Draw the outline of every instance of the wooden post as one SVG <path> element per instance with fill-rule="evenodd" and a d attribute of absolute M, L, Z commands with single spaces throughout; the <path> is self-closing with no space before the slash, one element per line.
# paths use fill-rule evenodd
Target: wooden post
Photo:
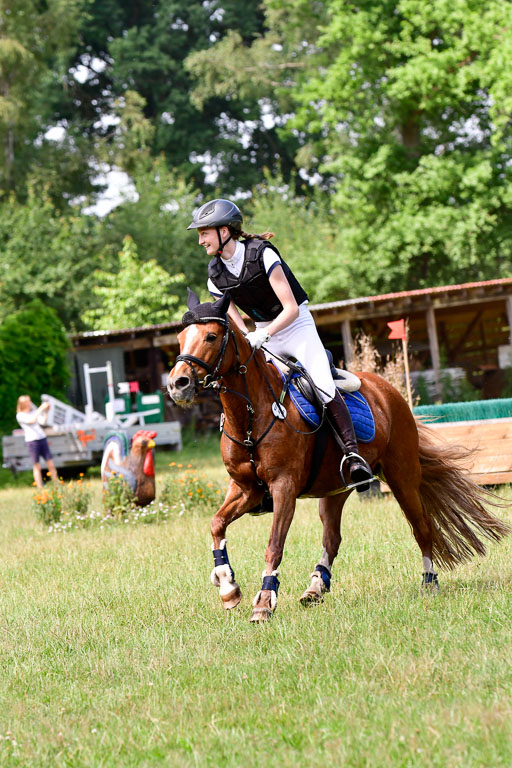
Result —
<path fill-rule="evenodd" d="M 506 296 L 506 310 L 509 329 L 509 345 L 512 345 L 512 296 Z"/>
<path fill-rule="evenodd" d="M 347 318 L 343 318 L 341 326 L 341 332 L 343 344 L 344 352 L 344 367 L 346 368 L 348 364 L 352 361 L 353 357 L 353 345 L 351 333 L 350 328 L 350 320 Z"/>
<path fill-rule="evenodd" d="M 434 309 L 431 305 L 427 310 L 426 317 L 431 359 L 434 372 L 435 386 L 437 395 L 440 395 L 441 391 L 440 370 L 441 369 L 439 347 L 436 326 Z"/>
<path fill-rule="evenodd" d="M 410 377 L 408 358 L 408 342 L 407 338 L 408 334 L 408 328 L 406 324 L 406 338 L 402 339 L 403 352 L 404 358 L 405 374 L 406 380 L 407 394 L 409 405 L 412 411 L 413 407 Z"/>

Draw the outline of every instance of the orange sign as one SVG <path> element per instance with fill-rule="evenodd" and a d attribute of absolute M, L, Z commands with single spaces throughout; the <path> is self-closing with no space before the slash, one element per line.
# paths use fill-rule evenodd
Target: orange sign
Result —
<path fill-rule="evenodd" d="M 82 444 L 85 449 L 87 443 L 96 439 L 96 433 L 95 429 L 90 432 L 85 432 L 82 430 L 77 430 L 77 438 Z"/>

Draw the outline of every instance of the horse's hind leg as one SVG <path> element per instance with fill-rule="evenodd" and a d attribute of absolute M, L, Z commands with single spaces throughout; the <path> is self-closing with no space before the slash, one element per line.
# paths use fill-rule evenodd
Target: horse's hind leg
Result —
<path fill-rule="evenodd" d="M 322 555 L 311 576 L 311 584 L 301 596 L 299 601 L 304 605 L 323 602 L 325 592 L 330 592 L 331 571 L 333 562 L 338 553 L 341 542 L 341 520 L 344 503 L 349 496 L 348 492 L 334 496 L 326 497 L 319 499 L 319 512 L 323 527 L 323 550 Z"/>
<path fill-rule="evenodd" d="M 422 590 L 438 590 L 438 580 L 432 559 L 432 523 L 425 511 L 422 504 L 419 490 L 421 477 L 421 470 L 418 462 L 412 462 L 409 456 L 409 462 L 401 461 L 399 465 L 388 462 L 383 467 L 386 481 L 394 495 L 411 527 L 413 534 L 422 554 L 423 560 L 423 571 Z"/>

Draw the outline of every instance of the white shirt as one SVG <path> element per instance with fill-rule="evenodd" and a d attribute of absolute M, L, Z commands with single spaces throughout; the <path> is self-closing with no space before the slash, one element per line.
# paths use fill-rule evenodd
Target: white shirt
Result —
<path fill-rule="evenodd" d="M 26 442 L 29 442 L 45 438 L 45 433 L 41 426 L 36 422 L 32 423 L 27 423 L 27 420 L 36 409 L 34 407 L 30 412 L 24 411 L 19 411 L 16 415 L 17 420 L 24 432 L 24 437 Z"/>
<path fill-rule="evenodd" d="M 234 254 L 229 260 L 221 256 L 222 264 L 236 277 L 240 276 L 244 262 L 245 250 L 244 244 L 237 240 Z M 269 276 L 275 267 L 281 264 L 281 260 L 277 253 L 267 246 L 263 252 L 263 261 L 266 274 Z M 209 293 L 216 297 L 221 297 L 222 294 L 210 278 L 207 285 Z"/>

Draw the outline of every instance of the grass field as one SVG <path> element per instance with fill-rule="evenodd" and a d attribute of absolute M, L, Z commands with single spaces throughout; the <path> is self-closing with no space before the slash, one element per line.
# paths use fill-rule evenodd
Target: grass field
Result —
<path fill-rule="evenodd" d="M 512 597 L 512 540 L 489 546 L 489 556 L 440 577 L 441 591 L 437 597 L 420 597 L 421 556 L 394 500 L 349 501 L 343 524 L 344 542 L 334 570 L 333 589 L 323 605 L 304 609 L 297 602 L 321 551 L 321 530 L 314 501 L 301 501 L 287 541 L 277 613 L 267 626 L 249 624 L 251 600 L 259 588 L 271 516 L 245 517 L 228 530 L 230 556 L 244 595 L 240 608 L 226 614 L 208 577 L 212 566 L 208 515 L 185 514 L 160 525 L 137 525 L 49 534 L 30 512 L 32 489 L 19 486 L 0 490 L 0 650 L 0 766 L 244 766 L 359 766 L 512 766 Z M 197 463 L 212 479 L 225 480 L 216 449 L 191 447 L 179 459 Z M 162 478 L 168 457 L 160 456 L 156 481 Z M 92 478 L 94 494 L 100 504 L 99 479 Z"/>

